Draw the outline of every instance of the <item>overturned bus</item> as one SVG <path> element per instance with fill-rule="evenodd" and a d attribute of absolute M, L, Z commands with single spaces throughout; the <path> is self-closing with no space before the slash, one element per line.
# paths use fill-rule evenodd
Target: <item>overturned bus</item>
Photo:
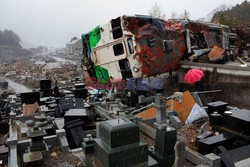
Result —
<path fill-rule="evenodd" d="M 228 26 L 209 23 L 203 23 L 186 20 L 165 20 L 148 16 L 143 16 L 139 15 L 133 16 L 124 16 L 126 15 L 113 19 L 107 24 L 97 26 L 88 33 L 82 35 L 83 49 L 83 58 L 82 63 L 83 69 L 87 71 L 91 76 L 101 80 L 105 83 L 109 79 L 141 78 L 153 76 L 167 72 L 170 72 L 178 68 L 179 62 L 185 59 L 191 55 L 197 50 L 208 49 L 217 46 L 223 48 L 228 52 L 233 49 L 236 43 L 237 36 L 231 32 Z"/>

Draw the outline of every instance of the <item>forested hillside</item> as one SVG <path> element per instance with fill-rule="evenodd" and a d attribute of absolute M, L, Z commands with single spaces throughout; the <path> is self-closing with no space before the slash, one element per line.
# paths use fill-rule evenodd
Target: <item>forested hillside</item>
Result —
<path fill-rule="evenodd" d="M 245 0 L 242 4 L 238 4 L 230 9 L 223 11 L 222 11 L 215 13 L 212 19 L 212 22 L 221 23 L 219 24 L 224 24 L 232 26 L 239 26 L 241 27 L 250 26 L 250 2 L 246 1 Z"/>

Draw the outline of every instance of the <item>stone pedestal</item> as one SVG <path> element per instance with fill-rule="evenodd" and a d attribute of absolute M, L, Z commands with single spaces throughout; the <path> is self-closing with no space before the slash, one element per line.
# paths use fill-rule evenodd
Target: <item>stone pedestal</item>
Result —
<path fill-rule="evenodd" d="M 35 129 L 37 130 L 29 130 L 27 134 L 28 138 L 30 138 L 32 141 L 31 148 L 31 152 L 36 151 L 42 151 L 47 150 L 47 147 L 43 140 L 43 136 L 47 135 L 46 134 L 46 132 L 45 131 L 40 129 Z"/>
<path fill-rule="evenodd" d="M 167 106 L 166 102 L 166 98 L 162 97 L 156 97 L 155 104 L 153 105 L 157 108 L 156 121 L 157 124 L 161 124 L 166 123 L 166 110 Z"/>
<path fill-rule="evenodd" d="M 93 153 L 94 149 L 94 141 L 91 135 L 92 134 L 88 134 L 86 138 L 83 139 L 82 146 L 83 152 L 86 154 Z"/>
<path fill-rule="evenodd" d="M 43 167 L 43 157 L 41 152 L 39 151 L 35 151 L 37 152 L 30 152 L 23 154 L 23 159 L 24 167 Z"/>
<path fill-rule="evenodd" d="M 138 125 L 130 121 L 122 119 L 114 119 L 116 120 L 111 120 L 99 123 L 99 138 L 94 139 L 94 156 L 96 160 L 102 165 L 99 166 L 108 167 L 117 167 L 138 166 L 144 167 L 148 166 L 148 146 L 146 143 L 140 142 L 139 129 Z"/>
<path fill-rule="evenodd" d="M 175 155 L 174 148 L 177 138 L 176 129 L 173 128 L 169 126 L 168 125 L 166 129 L 159 129 L 158 127 L 156 134 L 155 151 L 153 155 L 152 156 L 159 162 L 159 166 L 162 167 L 171 167 L 174 163 L 175 159 Z"/>

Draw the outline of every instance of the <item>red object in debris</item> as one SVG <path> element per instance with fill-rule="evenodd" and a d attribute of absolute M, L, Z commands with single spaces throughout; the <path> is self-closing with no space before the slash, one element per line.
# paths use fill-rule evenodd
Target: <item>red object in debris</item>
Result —
<path fill-rule="evenodd" d="M 223 58 L 223 54 L 225 51 L 226 50 L 217 46 L 214 46 L 208 55 L 208 59 L 209 57 L 210 61 L 214 61 L 219 60 L 222 56 Z"/>
<path fill-rule="evenodd" d="M 185 80 L 185 82 L 192 84 L 194 84 L 196 82 L 201 80 L 201 79 L 204 75 L 203 71 L 200 69 L 193 69 L 189 70 L 186 74 L 184 78 Z"/>

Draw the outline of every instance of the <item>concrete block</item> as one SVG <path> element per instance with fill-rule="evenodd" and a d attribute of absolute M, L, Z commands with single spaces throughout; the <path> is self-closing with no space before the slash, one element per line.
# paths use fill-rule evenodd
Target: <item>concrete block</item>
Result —
<path fill-rule="evenodd" d="M 150 156 L 148 156 L 148 167 L 158 167 L 159 165 L 157 161 L 153 158 Z"/>
<path fill-rule="evenodd" d="M 146 123 L 142 122 L 139 122 L 138 124 L 140 128 L 140 131 L 146 134 L 152 138 L 155 139 L 156 137 L 156 129 L 150 126 Z"/>
<path fill-rule="evenodd" d="M 15 124 L 20 132 L 21 132 L 22 135 L 27 133 L 28 129 L 27 125 L 23 123 L 19 120 L 17 120 L 16 119 Z"/>
<path fill-rule="evenodd" d="M 250 162 L 250 158 L 248 158 L 243 160 L 242 160 L 235 163 L 235 167 L 249 167 Z"/>
<path fill-rule="evenodd" d="M 59 136 L 59 141 L 61 149 L 63 152 L 69 152 L 70 150 L 68 142 L 66 136 L 61 136 L 60 138 Z"/>
<path fill-rule="evenodd" d="M 10 112 L 10 118 L 11 120 L 15 120 L 16 118 L 16 113 L 12 112 Z"/>
<path fill-rule="evenodd" d="M 171 115 L 170 117 L 170 121 L 172 125 L 175 129 L 177 129 L 181 128 L 182 125 L 180 120 L 177 116 Z"/>
<path fill-rule="evenodd" d="M 41 152 L 39 151 L 35 152 L 30 152 L 26 153 L 23 155 L 23 159 L 24 167 L 31 167 L 35 166 L 38 167 L 42 167 L 43 165 L 43 156 Z"/>
<path fill-rule="evenodd" d="M 13 145 L 17 145 L 18 141 L 17 138 L 8 138 L 7 141 L 7 145 L 10 145 L 8 146 Z"/>
<path fill-rule="evenodd" d="M 194 151 L 188 147 L 185 148 L 186 154 L 185 152 L 186 157 L 185 158 L 189 161 L 196 165 L 199 165 L 204 163 L 204 158 L 205 160 L 204 156 L 199 153 L 195 151 Z"/>
<path fill-rule="evenodd" d="M 204 158 L 205 162 L 206 163 L 212 166 L 213 167 L 220 167 L 221 165 L 221 157 L 218 156 L 213 153 L 212 153 L 205 155 L 205 160 Z"/>
<path fill-rule="evenodd" d="M 56 130 L 56 135 L 59 137 L 66 136 L 66 131 L 63 129 L 58 129 L 60 130 Z"/>
<path fill-rule="evenodd" d="M 18 163 L 17 149 L 17 145 L 10 145 L 9 148 L 8 164 L 8 166 L 13 167 L 18 167 L 19 166 Z"/>

